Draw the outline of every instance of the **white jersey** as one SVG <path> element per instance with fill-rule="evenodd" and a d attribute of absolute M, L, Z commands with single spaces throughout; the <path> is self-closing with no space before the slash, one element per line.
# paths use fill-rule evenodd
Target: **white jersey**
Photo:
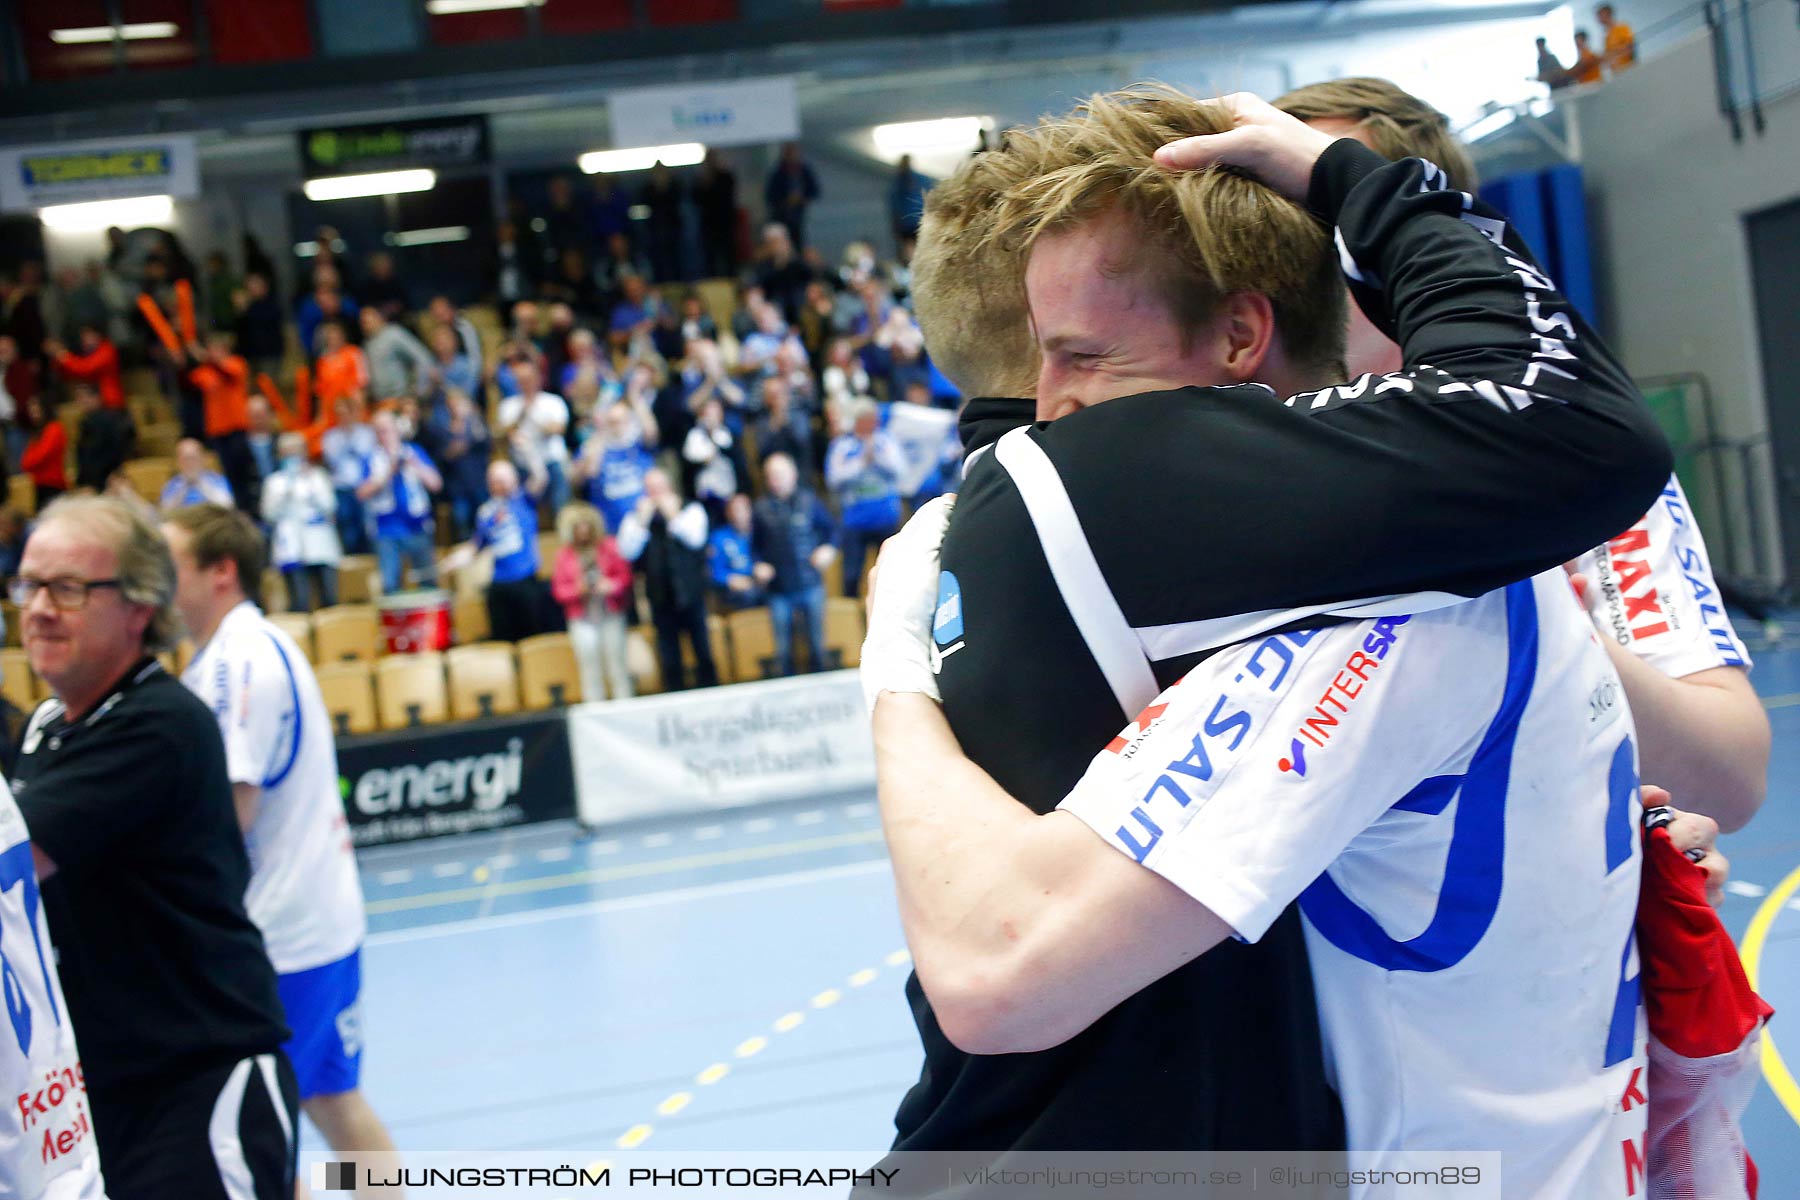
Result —
<path fill-rule="evenodd" d="M 1500 1150 L 1505 1196 L 1543 1200 L 1618 1200 L 1643 1193 L 1645 1037 L 1633 929 L 1641 870 L 1634 730 L 1616 673 L 1560 570 L 1450 608 L 1268 637 L 1215 654 L 1162 694 L 1098 756 L 1063 806 L 1124 852 L 1181 888 L 1251 941 L 1260 937 L 1288 903 L 1301 903 L 1331 1076 L 1345 1109 L 1349 1148 L 1373 1153 L 1377 1169 L 1397 1150 Z M 1357 1196 L 1407 1195 L 1377 1186 L 1351 1190 Z"/>
<path fill-rule="evenodd" d="M 1667 676 L 1678 678 L 1721 666 L 1749 668 L 1752 663 L 1726 612 L 1703 539 L 1677 478 L 1671 477 L 1657 504 L 1633 527 L 1580 557 L 1577 568 L 1590 579 L 1587 601 L 1602 632 Z"/>
<path fill-rule="evenodd" d="M 261 790 L 258 814 L 245 841 L 253 874 L 245 899 L 247 913 L 262 931 L 272 965 L 284 976 L 344 959 L 361 944 L 366 929 L 362 895 L 341 796 L 332 726 L 316 681 L 300 648 L 246 600 L 229 612 L 183 674 L 183 683 L 209 706 L 220 726 L 231 782 L 253 784 Z"/>
<path fill-rule="evenodd" d="M 31 846 L 24 822 L 5 781 L 0 778 L 0 964 L 8 1022 L 0 1027 L 0 1141 L 0 1200 L 104 1200 L 103 1185 L 81 1063 L 55 965 L 55 958 L 41 905 Z"/>

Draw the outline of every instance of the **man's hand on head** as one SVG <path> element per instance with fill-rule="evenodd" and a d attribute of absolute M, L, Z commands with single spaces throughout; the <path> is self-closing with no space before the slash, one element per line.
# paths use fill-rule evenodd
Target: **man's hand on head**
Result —
<path fill-rule="evenodd" d="M 1252 94 L 1241 92 L 1220 97 L 1216 102 L 1231 114 L 1235 127 L 1224 133 L 1189 137 L 1165 145 L 1156 152 L 1156 161 L 1165 168 L 1187 170 L 1219 166 L 1237 167 L 1292 200 L 1306 201 L 1314 164 L 1335 139 L 1307 125 Z"/>
<path fill-rule="evenodd" d="M 882 692 L 917 692 L 937 701 L 941 699 L 931 661 L 932 631 L 937 602 L 940 546 L 955 503 L 955 496 L 942 496 L 921 506 L 900 532 L 883 544 L 870 583 L 868 601 L 868 630 L 861 654 L 860 672 L 865 698 L 872 713 Z"/>

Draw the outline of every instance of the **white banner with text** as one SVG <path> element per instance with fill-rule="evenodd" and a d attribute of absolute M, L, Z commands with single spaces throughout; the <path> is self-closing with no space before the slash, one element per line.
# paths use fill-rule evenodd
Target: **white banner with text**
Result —
<path fill-rule="evenodd" d="M 799 137 L 799 113 L 794 78 L 786 76 L 686 84 L 616 91 L 607 96 L 613 146 L 623 148 L 699 142 L 714 147 L 762 144 L 789 141 Z"/>
<path fill-rule="evenodd" d="M 832 795 L 875 787 L 875 765 L 869 722 L 856 670 L 846 670 L 624 700 L 582 704 L 568 709 L 569 735 L 575 768 L 578 817 L 590 825 Z"/>

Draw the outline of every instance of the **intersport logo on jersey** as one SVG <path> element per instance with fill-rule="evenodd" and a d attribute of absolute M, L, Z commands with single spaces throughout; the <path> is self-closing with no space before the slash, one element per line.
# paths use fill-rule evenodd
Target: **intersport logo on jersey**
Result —
<path fill-rule="evenodd" d="M 339 747 L 340 787 L 354 845 L 369 846 L 441 835 L 491 829 L 574 815 L 574 789 L 566 723 L 561 714 L 472 722 L 449 729 L 417 730 L 342 740 Z"/>

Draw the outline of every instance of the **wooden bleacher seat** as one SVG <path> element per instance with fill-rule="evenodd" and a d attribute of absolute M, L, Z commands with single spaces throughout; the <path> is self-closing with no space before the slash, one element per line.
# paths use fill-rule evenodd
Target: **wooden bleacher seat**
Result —
<path fill-rule="evenodd" d="M 266 615 L 287 612 L 291 607 L 291 600 L 287 592 L 285 579 L 280 571 L 273 567 L 265 567 L 261 581 L 261 607 Z"/>
<path fill-rule="evenodd" d="M 517 645 L 518 675 L 523 708 L 537 710 L 579 703 L 583 698 L 578 666 L 569 636 L 565 633 L 550 633 L 522 639 Z"/>
<path fill-rule="evenodd" d="M 854 667 L 860 664 L 860 649 L 865 635 L 864 610 L 861 600 L 834 596 L 827 599 L 825 627 L 825 644 L 828 653 L 837 652 L 839 659 L 836 665 L 844 667 Z"/>
<path fill-rule="evenodd" d="M 379 719 L 382 729 L 403 729 L 415 726 L 442 723 L 449 719 L 443 655 L 436 651 L 385 656 L 374 663 L 373 670 Z"/>
<path fill-rule="evenodd" d="M 626 644 L 626 669 L 633 682 L 634 693 L 638 695 L 652 695 L 664 691 L 653 626 L 643 625 L 628 629 Z"/>
<path fill-rule="evenodd" d="M 22 647 L 22 628 L 23 620 L 20 610 L 8 600 L 0 602 L 0 619 L 4 619 L 5 629 L 4 645 L 10 647 Z"/>
<path fill-rule="evenodd" d="M 385 648 L 376 608 L 367 604 L 341 604 L 317 610 L 312 616 L 313 642 L 316 663 L 333 663 L 353 659 L 372 660 L 381 656 Z"/>
<path fill-rule="evenodd" d="M 366 604 L 378 594 L 378 563 L 373 554 L 346 554 L 341 557 L 338 569 L 338 597 L 341 604 Z"/>
<path fill-rule="evenodd" d="M 138 495 L 154 506 L 159 502 L 163 488 L 176 472 L 176 464 L 173 457 L 156 456 L 128 460 L 121 468 L 126 478 Z"/>
<path fill-rule="evenodd" d="M 452 624 L 456 645 L 468 645 L 487 640 L 491 631 L 485 597 L 478 593 L 463 593 L 456 596 L 452 608 Z"/>
<path fill-rule="evenodd" d="M 510 644 L 490 642 L 455 648 L 445 653 L 452 719 L 465 720 L 517 712 L 519 708 L 517 672 Z"/>
<path fill-rule="evenodd" d="M 182 436 L 182 428 L 179 422 L 170 419 L 139 423 L 137 443 L 139 451 L 145 455 L 173 457 L 176 446 Z"/>
<path fill-rule="evenodd" d="M 560 537 L 552 530 L 539 533 L 537 538 L 538 560 L 537 578 L 548 581 L 553 573 L 556 557 L 561 545 Z"/>
<path fill-rule="evenodd" d="M 280 612 L 267 614 L 268 619 L 287 633 L 301 649 L 309 662 L 315 661 L 314 646 L 312 632 L 312 620 L 309 614 Z"/>
<path fill-rule="evenodd" d="M 355 661 L 346 663 L 329 664 L 315 669 L 315 675 L 335 732 L 340 735 L 369 733 L 375 731 L 379 725 L 371 667 L 367 662 Z"/>
<path fill-rule="evenodd" d="M 36 514 L 35 481 L 28 475 L 20 473 L 9 476 L 7 482 L 7 503 L 28 517 Z"/>
<path fill-rule="evenodd" d="M 30 714 L 36 706 L 40 695 L 38 682 L 29 664 L 26 651 L 22 649 L 7 648 L 0 650 L 0 693 L 23 713 Z"/>
<path fill-rule="evenodd" d="M 770 612 L 765 606 L 732 612 L 724 617 L 732 660 L 732 677 L 741 682 L 758 680 L 774 676 L 777 670 L 775 642 Z"/>
<path fill-rule="evenodd" d="M 720 683 L 730 683 L 738 680 L 733 660 L 731 634 L 724 616 L 715 613 L 709 615 L 707 620 L 710 646 Z M 691 653 L 684 642 L 684 656 L 691 660 Z"/>

